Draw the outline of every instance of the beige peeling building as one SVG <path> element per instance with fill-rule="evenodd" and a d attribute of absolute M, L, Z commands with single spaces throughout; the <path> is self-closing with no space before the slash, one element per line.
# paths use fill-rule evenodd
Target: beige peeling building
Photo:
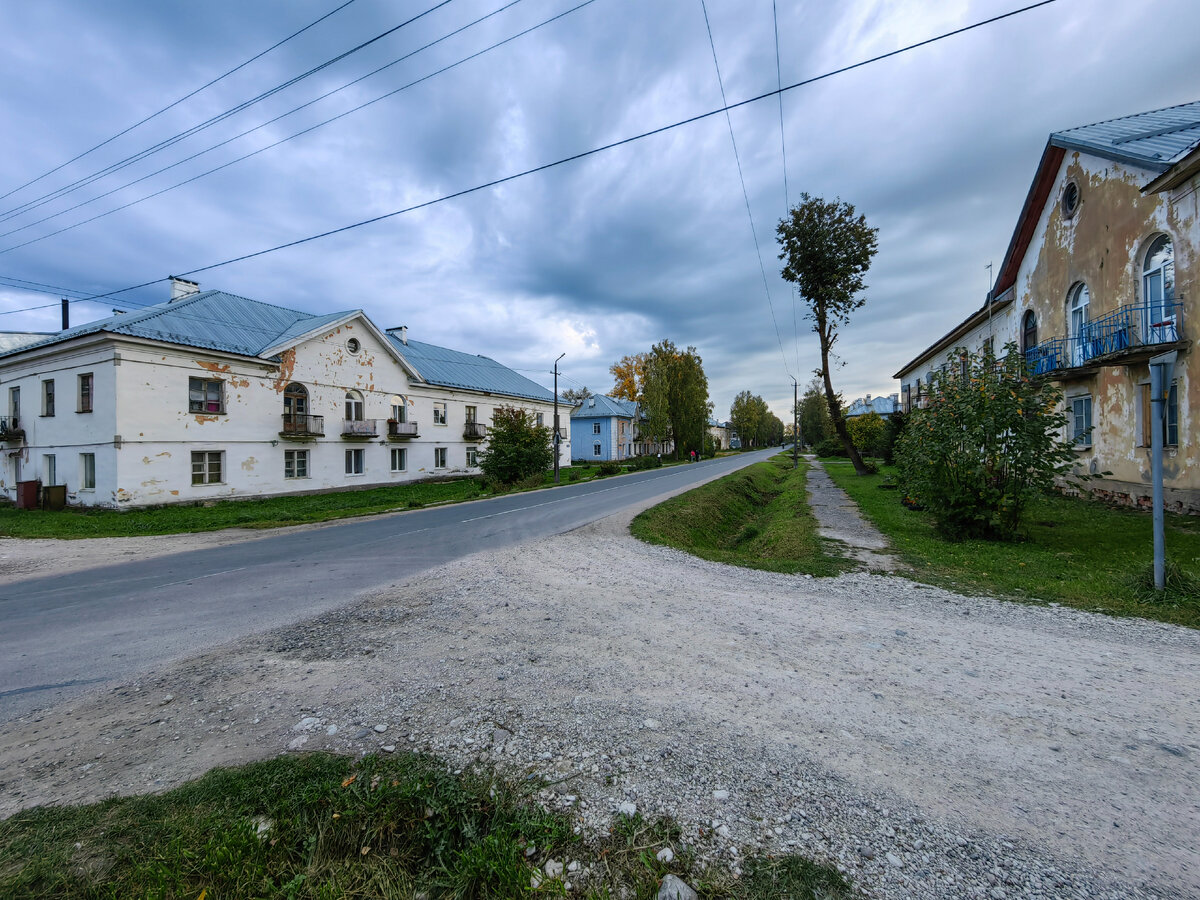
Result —
<path fill-rule="evenodd" d="M 1200 514 L 1200 369 L 1191 348 L 1197 326 L 1197 289 L 1200 285 L 1200 101 L 1053 133 L 1043 153 L 991 294 L 983 307 L 897 372 L 906 406 L 920 403 L 918 391 L 957 345 L 975 348 L 991 338 L 997 348 L 1015 339 L 1033 372 L 1052 379 L 1063 389 L 1069 421 L 1067 438 L 1075 441 L 1081 469 L 1111 473 L 1091 483 L 1095 495 L 1140 506 L 1150 503 L 1150 447 L 1149 358 L 1168 351 L 1179 351 L 1163 438 L 1166 508 Z"/>

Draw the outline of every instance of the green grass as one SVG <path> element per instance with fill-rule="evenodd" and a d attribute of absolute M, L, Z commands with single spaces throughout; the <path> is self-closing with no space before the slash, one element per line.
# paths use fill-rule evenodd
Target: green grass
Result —
<path fill-rule="evenodd" d="M 1200 572 L 1200 518 L 1167 515 L 1166 550 L 1182 571 L 1184 589 L 1159 599 L 1138 590 L 1135 583 L 1152 560 L 1152 521 L 1148 513 L 1060 495 L 1049 495 L 1035 502 L 1026 512 L 1023 540 L 1012 542 L 973 540 L 951 542 L 937 536 L 930 514 L 903 508 L 899 491 L 877 487 L 895 471 L 887 466 L 877 475 L 858 477 L 847 460 L 824 459 L 825 469 L 884 535 L 917 580 L 966 592 L 996 594 L 1013 599 L 1050 601 L 1082 609 L 1200 627 L 1200 595 L 1186 593 Z"/>
<path fill-rule="evenodd" d="M 439 482 L 418 482 L 363 490 L 246 500 L 219 501 L 208 505 L 179 505 L 121 510 L 86 508 L 70 508 L 59 511 L 18 510 L 10 506 L 0 507 L 0 536 L 26 538 L 63 538 L 124 537 L 219 530 L 229 528 L 268 528 L 326 521 L 336 519 L 487 497 L 482 480 L 465 478 Z"/>
<path fill-rule="evenodd" d="M 547 812 L 527 798 L 540 784 L 524 781 L 524 788 L 482 772 L 454 775 L 436 758 L 413 754 L 353 759 L 326 754 L 304 754 L 215 771 L 163 795 L 117 798 L 84 807 L 42 807 L 22 812 L 0 823 L 0 896 L 51 898 L 290 898 L 514 898 L 567 895 L 562 879 L 545 879 L 535 891 L 532 878 L 550 860 L 577 860 L 593 869 L 579 896 L 599 899 L 622 895 L 653 898 L 660 878 L 670 871 L 697 887 L 703 897 L 757 898 L 780 897 L 838 900 L 855 896 L 836 870 L 796 856 L 747 859 L 746 876 L 738 881 L 722 870 L 694 871 L 694 859 L 673 822 L 619 817 L 607 839 L 588 847 L 575 833 L 569 814 Z M 655 853 L 669 845 L 676 855 L 670 864 L 659 863 Z"/>
<path fill-rule="evenodd" d="M 793 471 L 790 457 L 777 456 L 677 496 L 639 514 L 630 526 L 634 535 L 649 542 L 668 545 L 714 561 L 778 572 L 833 575 L 852 567 L 848 561 L 831 554 L 817 533 L 817 523 L 806 501 L 806 464 Z"/>

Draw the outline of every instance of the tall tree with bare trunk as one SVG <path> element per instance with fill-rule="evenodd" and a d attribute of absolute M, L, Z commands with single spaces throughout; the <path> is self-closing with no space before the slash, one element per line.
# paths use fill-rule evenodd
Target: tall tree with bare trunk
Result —
<path fill-rule="evenodd" d="M 830 354 L 838 336 L 838 329 L 849 321 L 853 312 L 865 305 L 864 277 L 877 250 L 877 228 L 869 227 L 864 216 L 856 214 L 855 207 L 838 199 L 832 202 L 803 193 L 799 202 L 778 225 L 777 237 L 782 249 L 779 258 L 784 261 L 781 277 L 797 286 L 820 342 L 821 364 L 817 373 L 823 380 L 826 401 L 833 426 L 858 474 L 866 474 L 870 471 L 864 463 L 849 434 L 830 375 Z"/>

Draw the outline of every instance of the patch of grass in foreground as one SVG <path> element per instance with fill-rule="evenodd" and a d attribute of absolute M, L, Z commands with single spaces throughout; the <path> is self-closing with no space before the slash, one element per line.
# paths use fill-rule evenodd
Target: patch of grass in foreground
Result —
<path fill-rule="evenodd" d="M 887 466 L 877 475 L 856 477 L 848 460 L 822 460 L 832 479 L 848 493 L 866 517 L 881 530 L 918 580 L 967 591 L 1054 602 L 1082 609 L 1200 627 L 1200 595 L 1175 594 L 1159 600 L 1135 590 L 1133 582 L 1152 560 L 1152 520 L 1148 513 L 1060 495 L 1049 495 L 1032 503 L 1025 516 L 1025 540 L 1010 542 L 974 540 L 951 542 L 938 537 L 930 514 L 903 508 L 899 491 L 878 489 L 878 485 L 895 470 Z M 1193 583 L 1200 570 L 1200 519 L 1170 515 L 1166 519 L 1166 550 Z"/>
<path fill-rule="evenodd" d="M 806 500 L 806 464 L 793 471 L 790 457 L 776 456 L 677 496 L 639 514 L 632 522 L 632 534 L 648 542 L 668 545 L 714 561 L 778 572 L 832 576 L 853 567 L 848 561 L 830 554 L 817 532 L 817 522 Z"/>
<path fill-rule="evenodd" d="M 418 482 L 361 490 L 247 500 L 225 500 L 206 506 L 180 505 L 122 510 L 87 508 L 70 508 L 59 511 L 17 510 L 10 506 L 0 507 L 0 536 L 25 538 L 67 538 L 122 537 L 210 531 L 228 528 L 268 528 L 325 521 L 428 505 L 476 499 L 487 495 L 483 482 L 475 477 L 438 482 Z"/>
<path fill-rule="evenodd" d="M 719 872 L 692 873 L 693 859 L 673 822 L 620 817 L 600 846 L 586 846 L 574 833 L 570 816 L 544 811 L 507 782 L 485 774 L 451 775 L 436 758 L 411 754 L 353 759 L 308 753 L 217 771 L 162 795 L 119 798 L 84 807 L 44 807 L 22 812 L 0 823 L 0 896 L 51 898 L 257 898 L 412 897 L 501 898 L 567 895 L 562 878 L 535 878 L 548 860 L 578 860 L 593 871 L 582 884 L 581 896 L 598 900 L 630 891 L 637 897 L 654 897 L 661 877 L 670 871 L 696 886 L 702 897 L 757 898 L 789 896 L 801 900 L 848 900 L 856 895 L 837 871 L 796 856 L 747 859 L 743 880 Z M 661 847 L 671 847 L 676 857 L 667 865 L 655 858 Z"/>

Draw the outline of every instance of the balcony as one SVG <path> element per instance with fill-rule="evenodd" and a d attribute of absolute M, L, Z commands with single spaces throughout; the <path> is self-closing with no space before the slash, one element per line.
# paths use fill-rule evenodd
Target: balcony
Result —
<path fill-rule="evenodd" d="M 1123 305 L 1113 312 L 1084 324 L 1077 335 L 1049 339 L 1026 351 L 1025 357 L 1032 375 L 1045 375 L 1105 365 L 1137 362 L 1163 351 L 1165 345 L 1173 345 L 1182 341 L 1182 298 L 1170 302 L 1145 305 Z"/>
<path fill-rule="evenodd" d="M 481 440 L 487 435 L 487 426 L 482 423 L 469 421 L 465 423 L 463 435 L 464 440 Z"/>
<path fill-rule="evenodd" d="M 389 440 L 406 440 L 415 438 L 419 436 L 418 429 L 418 423 L 415 421 L 403 421 L 389 420 L 387 424 Z"/>
<path fill-rule="evenodd" d="M 341 435 L 344 439 L 353 440 L 367 440 L 378 436 L 378 419 L 344 419 Z"/>
<path fill-rule="evenodd" d="M 24 438 L 24 431 L 19 425 L 19 419 L 15 416 L 5 416 L 0 418 L 0 442 L 13 441 L 18 441 Z"/>
<path fill-rule="evenodd" d="M 304 440 L 324 436 L 324 416 L 288 413 L 283 413 L 282 429 L 279 433 L 281 437 L 288 440 Z"/>

